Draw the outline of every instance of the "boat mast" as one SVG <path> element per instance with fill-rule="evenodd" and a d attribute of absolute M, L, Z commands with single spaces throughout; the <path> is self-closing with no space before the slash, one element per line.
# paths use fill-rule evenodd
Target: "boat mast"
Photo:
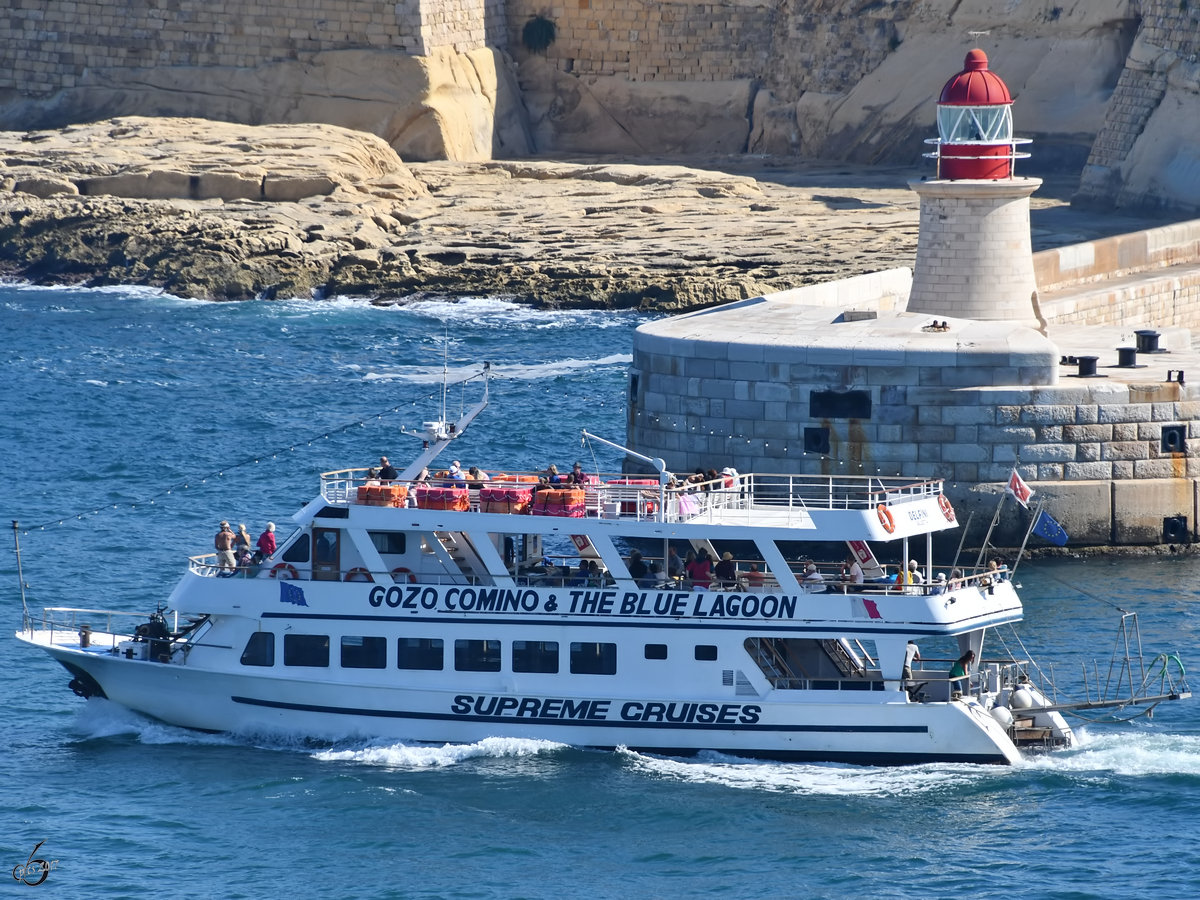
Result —
<path fill-rule="evenodd" d="M 423 449 L 421 454 L 400 473 L 399 481 L 411 481 L 455 439 L 459 437 L 488 404 L 488 396 L 490 373 L 490 363 L 484 362 L 482 375 L 484 382 L 483 395 L 479 402 L 466 411 L 456 422 L 447 423 L 446 400 L 448 370 L 444 369 L 442 391 L 442 405 L 441 416 L 438 421 L 424 423 L 421 431 L 410 431 L 402 428 L 401 433 L 415 435 L 423 439 Z"/>

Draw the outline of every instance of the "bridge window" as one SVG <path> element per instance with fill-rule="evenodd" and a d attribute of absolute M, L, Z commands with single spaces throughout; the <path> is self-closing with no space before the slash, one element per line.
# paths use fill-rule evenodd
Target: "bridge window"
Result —
<path fill-rule="evenodd" d="M 241 664 L 247 666 L 257 666 L 270 667 L 274 665 L 275 650 L 274 633 L 270 632 L 254 632 L 249 638 L 241 657 Z"/>

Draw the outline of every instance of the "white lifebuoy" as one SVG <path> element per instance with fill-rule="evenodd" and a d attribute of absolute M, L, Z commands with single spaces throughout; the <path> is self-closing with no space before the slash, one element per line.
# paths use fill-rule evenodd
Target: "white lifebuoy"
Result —
<path fill-rule="evenodd" d="M 417 579 L 410 569 L 403 567 L 396 567 L 390 572 L 394 582 L 398 582 L 404 580 L 404 576 L 407 576 L 407 582 L 411 584 L 416 583 Z"/>
<path fill-rule="evenodd" d="M 877 507 L 877 514 L 879 521 L 886 533 L 890 534 L 894 532 L 895 528 L 895 522 L 890 510 L 886 505 L 881 503 Z"/>
<path fill-rule="evenodd" d="M 375 582 L 369 570 L 363 567 L 355 567 L 348 571 L 343 580 L 347 582 L 353 581 L 360 577 L 364 577 L 366 582 L 371 583 Z"/>
<path fill-rule="evenodd" d="M 270 570 L 270 577 L 275 578 L 287 578 L 291 580 L 298 580 L 298 573 L 294 566 L 285 562 L 279 562 Z"/>

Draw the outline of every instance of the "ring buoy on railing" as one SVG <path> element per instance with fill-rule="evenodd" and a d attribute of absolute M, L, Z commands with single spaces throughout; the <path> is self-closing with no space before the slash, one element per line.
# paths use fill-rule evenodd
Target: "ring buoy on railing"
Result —
<path fill-rule="evenodd" d="M 298 573 L 295 567 L 288 563 L 284 562 L 279 562 L 270 570 L 270 577 L 275 578 L 287 578 L 291 580 L 298 580 Z"/>
<path fill-rule="evenodd" d="M 403 567 L 396 567 L 390 573 L 394 582 L 400 582 L 405 580 L 409 583 L 416 583 L 417 579 L 410 569 Z"/>
<path fill-rule="evenodd" d="M 374 580 L 369 570 L 363 567 L 355 567 L 348 571 L 344 577 L 344 581 L 348 582 L 357 580 L 360 577 L 365 578 L 365 582 L 374 583 Z"/>
<path fill-rule="evenodd" d="M 877 505 L 877 514 L 879 521 L 886 533 L 890 534 L 894 532 L 895 528 L 895 524 L 893 516 L 890 510 L 886 505 L 881 503 Z"/>
<path fill-rule="evenodd" d="M 938 496 L 939 506 L 944 516 L 948 522 L 954 522 L 956 518 L 954 510 L 950 501 L 943 493 Z"/>

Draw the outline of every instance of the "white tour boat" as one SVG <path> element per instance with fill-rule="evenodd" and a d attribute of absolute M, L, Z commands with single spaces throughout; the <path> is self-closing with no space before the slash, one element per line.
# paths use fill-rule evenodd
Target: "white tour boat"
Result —
<path fill-rule="evenodd" d="M 457 422 L 426 423 L 424 452 L 390 484 L 359 468 L 323 473 L 319 494 L 294 516 L 297 527 L 271 557 L 252 567 L 222 569 L 214 553 L 195 557 L 163 606 L 153 614 L 56 607 L 26 618 L 19 639 L 49 653 L 71 673 L 76 694 L 104 698 L 173 725 L 203 730 L 334 738 L 365 736 L 429 742 L 474 742 L 492 735 L 604 748 L 620 746 L 670 754 L 712 750 L 740 756 L 879 764 L 938 761 L 1014 763 L 1024 748 L 1070 747 L 1074 739 L 1046 672 L 992 634 L 1023 616 L 1012 580 L 983 570 L 918 567 L 921 584 L 885 581 L 870 542 L 896 543 L 902 560 L 933 557 L 933 534 L 957 526 L 939 480 L 735 474 L 680 488 L 656 459 L 657 478 L 591 474 L 575 485 L 513 471 L 470 486 L 452 477 L 413 480 L 487 404 L 483 399 Z M 1149 705 L 1189 694 L 1165 660 L 1151 678 L 1127 639 L 1119 698 L 1092 696 L 1075 707 Z M 668 549 L 739 557 L 711 580 L 669 577 Z M 815 560 L 843 541 L 864 573 L 862 584 L 795 561 L 799 545 Z M 950 681 L 951 665 L 971 652 L 963 677 Z M 933 661 L 927 647 L 940 643 L 953 651 Z M 911 658 L 910 643 L 927 648 L 925 658 Z"/>

